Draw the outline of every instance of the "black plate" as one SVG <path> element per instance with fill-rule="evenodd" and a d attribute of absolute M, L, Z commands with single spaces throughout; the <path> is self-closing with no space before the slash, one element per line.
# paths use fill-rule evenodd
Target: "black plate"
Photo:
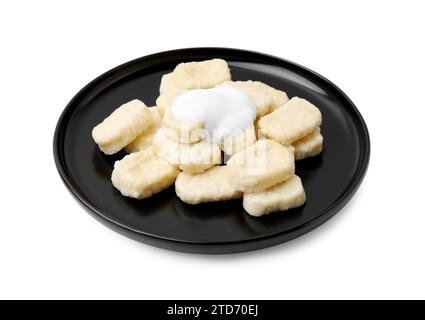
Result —
<path fill-rule="evenodd" d="M 367 128 L 358 110 L 345 94 L 328 80 L 305 68 L 280 58 L 249 51 L 220 48 L 191 48 L 159 53 L 128 62 L 100 76 L 80 91 L 70 102 L 59 119 L 54 136 L 54 157 L 59 172 L 66 185 L 87 211 L 111 228 L 131 238 L 163 248 L 196 253 L 230 253 L 252 250 L 270 246 L 298 237 L 325 222 L 339 211 L 351 198 L 359 186 L 366 172 L 369 158 L 370 146 Z M 206 204 L 194 206 L 185 204 L 178 199 L 174 191 L 174 186 L 148 199 L 138 200 L 123 197 L 112 185 L 110 179 L 114 161 L 123 158 L 124 152 L 109 157 L 101 153 L 91 138 L 91 130 L 118 106 L 136 97 L 149 105 L 154 105 L 157 97 L 161 76 L 169 72 L 180 62 L 220 58 L 227 60 L 231 68 L 233 80 L 259 80 L 279 89 L 286 91 L 289 97 L 297 96 L 308 99 L 321 110 L 323 117 L 322 132 L 326 146 L 320 156 L 296 162 L 296 172 L 302 179 L 308 200 L 302 207 L 260 218 L 251 217 L 243 211 L 241 200 Z"/>

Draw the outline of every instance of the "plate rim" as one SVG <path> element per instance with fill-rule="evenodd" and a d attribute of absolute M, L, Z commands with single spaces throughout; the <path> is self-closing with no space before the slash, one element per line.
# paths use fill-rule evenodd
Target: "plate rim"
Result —
<path fill-rule="evenodd" d="M 91 213 L 111 224 L 123 229 L 124 233 L 134 233 L 138 236 L 148 237 L 161 242 L 170 242 L 183 245 L 203 246 L 221 246 L 242 244 L 246 244 L 262 240 L 277 238 L 305 229 L 300 235 L 304 234 L 321 225 L 337 213 L 354 195 L 360 186 L 366 174 L 368 168 L 370 157 L 370 135 L 366 124 L 360 112 L 350 98 L 334 83 L 318 73 L 304 66 L 286 59 L 272 55 L 256 51 L 235 48 L 221 47 L 189 47 L 179 49 L 164 51 L 136 58 L 121 64 L 101 74 L 87 84 L 75 94 L 63 110 L 56 124 L 53 139 L 53 154 L 56 167 L 61 179 L 68 190 L 83 207 Z M 329 86 L 344 99 L 346 103 L 354 113 L 356 117 L 355 121 L 359 123 L 361 130 L 358 135 L 363 137 L 363 141 L 360 141 L 360 145 L 364 148 L 364 153 L 359 162 L 349 186 L 332 204 L 324 209 L 314 218 L 288 230 L 280 231 L 270 234 L 257 236 L 252 238 L 234 241 L 215 241 L 205 242 L 176 239 L 157 235 L 134 229 L 112 219 L 93 207 L 75 187 L 70 180 L 63 165 L 61 153 L 60 151 L 61 147 L 60 139 L 65 131 L 68 114 L 78 99 L 84 98 L 86 92 L 90 91 L 91 87 L 94 87 L 114 73 L 135 64 L 146 62 L 153 59 L 160 58 L 166 55 L 189 54 L 197 51 L 227 51 L 228 53 L 247 54 L 261 56 L 274 59 L 277 62 L 292 66 L 312 75 L 322 82 Z M 287 241 L 299 236 L 294 236 L 280 242 Z M 248 250 L 236 250 L 233 252 L 249 251 Z M 182 249 L 179 251 L 191 252 L 190 251 Z"/>

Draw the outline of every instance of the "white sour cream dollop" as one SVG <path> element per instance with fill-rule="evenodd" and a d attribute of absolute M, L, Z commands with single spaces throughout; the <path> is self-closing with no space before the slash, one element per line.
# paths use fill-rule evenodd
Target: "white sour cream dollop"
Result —
<path fill-rule="evenodd" d="M 256 116 L 256 109 L 248 96 L 238 89 L 230 87 L 219 87 L 208 89 L 198 89 L 190 90 L 177 97 L 171 108 L 171 112 L 177 119 L 192 122 L 202 122 L 209 135 L 209 140 L 214 142 L 219 143 L 228 135 L 234 135 L 240 133 L 244 130 L 252 127 Z"/>

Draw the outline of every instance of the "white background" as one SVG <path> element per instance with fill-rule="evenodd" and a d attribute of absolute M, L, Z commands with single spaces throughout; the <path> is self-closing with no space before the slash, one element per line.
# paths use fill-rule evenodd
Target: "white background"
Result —
<path fill-rule="evenodd" d="M 0 5 L 0 90 L 1 106 L 0 129 L 1 144 L 0 261 L 0 298 L 209 298 L 213 299 L 356 298 L 425 298 L 424 122 L 425 22 L 422 1 L 381 2 L 311 1 L 166 1 L 133 1 L 3 1 Z M 249 49 L 283 57 L 313 69 L 340 86 L 356 104 L 367 122 L 371 134 L 372 150 L 369 171 L 358 193 L 341 213 L 320 228 L 294 241 L 261 251 L 225 256 L 208 256 L 177 253 L 140 244 L 114 233 L 86 214 L 68 192 L 57 174 L 52 155 L 52 139 L 56 122 L 66 104 L 81 87 L 110 68 L 137 57 L 165 50 L 193 46 L 219 46 Z"/>

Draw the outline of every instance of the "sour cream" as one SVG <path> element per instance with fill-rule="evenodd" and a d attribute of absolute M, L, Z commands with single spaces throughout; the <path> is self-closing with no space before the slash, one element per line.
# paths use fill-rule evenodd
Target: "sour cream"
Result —
<path fill-rule="evenodd" d="M 238 89 L 231 87 L 220 87 L 208 89 L 198 89 L 190 90 L 177 97 L 171 108 L 171 112 L 177 119 L 192 122 L 202 122 L 207 130 L 209 140 L 218 143 L 222 141 L 226 136 L 240 133 L 244 130 L 252 127 L 256 116 L 256 109 L 248 96 Z"/>

